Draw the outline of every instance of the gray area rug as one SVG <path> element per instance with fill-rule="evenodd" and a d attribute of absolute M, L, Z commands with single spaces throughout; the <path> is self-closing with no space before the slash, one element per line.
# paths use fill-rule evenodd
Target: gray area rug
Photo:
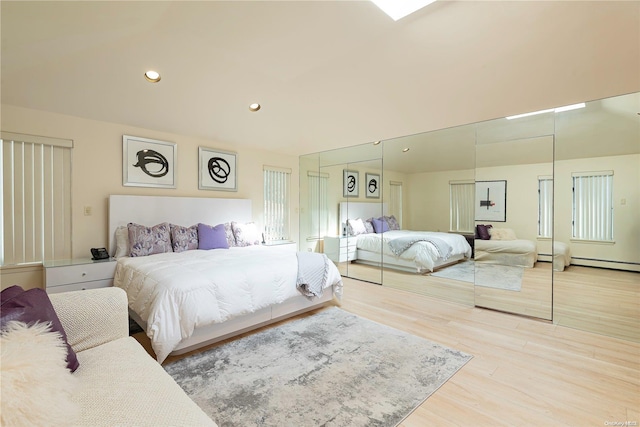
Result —
<path fill-rule="evenodd" d="M 185 391 L 220 427 L 240 426 L 396 426 L 418 406 L 470 360 L 472 356 L 360 317 L 336 307 L 330 307 L 324 311 L 274 327 L 166 365 L 165 369 Z"/>
<path fill-rule="evenodd" d="M 524 269 L 523 267 L 501 265 L 476 262 L 471 260 L 458 263 L 448 267 L 443 268 L 430 274 L 433 276 L 474 283 L 479 286 L 489 287 L 513 291 L 520 291 L 522 286 L 522 280 Z"/>

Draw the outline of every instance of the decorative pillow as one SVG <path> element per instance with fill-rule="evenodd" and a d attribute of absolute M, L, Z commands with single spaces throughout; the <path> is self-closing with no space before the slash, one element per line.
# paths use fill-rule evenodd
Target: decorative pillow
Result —
<path fill-rule="evenodd" d="M 5 426 L 51 426 L 74 425 L 80 413 L 79 407 L 71 398 L 77 390 L 79 379 L 70 373 L 66 366 L 67 348 L 61 333 L 52 331 L 50 323 L 35 323 L 31 326 L 19 321 L 12 321 L 7 323 L 0 336 L 1 358 L 0 363 L 2 407 L 0 425 Z"/>
<path fill-rule="evenodd" d="M 375 233 L 375 230 L 373 226 L 373 221 L 372 223 L 373 218 L 370 218 L 363 222 L 366 230 L 366 233 Z"/>
<path fill-rule="evenodd" d="M 364 224 L 361 218 L 356 218 L 358 219 L 348 219 L 347 221 L 348 227 L 348 231 L 349 235 L 353 235 L 364 234 L 366 233 L 366 229 Z"/>
<path fill-rule="evenodd" d="M 237 246 L 242 247 L 256 245 L 260 245 L 260 235 L 255 224 L 256 223 L 251 222 L 244 224 L 236 222 L 231 222 L 232 226 L 233 232 Z"/>
<path fill-rule="evenodd" d="M 128 226 L 120 226 L 116 228 L 115 234 L 116 248 L 114 256 L 116 258 L 124 257 L 125 256 L 129 256 L 129 248 L 130 248 Z"/>
<path fill-rule="evenodd" d="M 170 229 L 172 246 L 173 252 L 181 252 L 189 250 L 194 250 L 199 248 L 198 237 L 198 226 L 194 225 L 188 228 L 182 226 L 171 224 Z"/>
<path fill-rule="evenodd" d="M 400 230 L 400 227 L 398 222 L 394 215 L 390 215 L 392 216 L 385 216 L 383 217 L 386 221 L 390 230 Z"/>
<path fill-rule="evenodd" d="M 489 231 L 492 227 L 492 225 L 478 225 L 476 226 L 478 237 L 482 240 L 490 240 L 491 238 Z"/>
<path fill-rule="evenodd" d="M 215 249 L 228 249 L 229 247 L 226 236 L 224 224 L 219 224 L 215 226 L 200 223 L 197 225 L 198 241 L 198 249 L 206 250 Z"/>
<path fill-rule="evenodd" d="M 229 247 L 235 247 L 237 246 L 234 234 L 233 233 L 233 229 L 230 222 L 225 222 L 224 225 L 227 242 Z"/>
<path fill-rule="evenodd" d="M 46 292 L 42 289 L 36 288 L 24 291 L 19 285 L 14 285 L 0 292 L 0 329 L 4 329 L 8 322 L 15 321 L 19 321 L 28 324 L 32 324 L 38 322 L 43 323 L 50 322 L 52 331 L 60 333 L 66 345 L 67 355 L 66 354 L 67 368 L 73 372 L 78 368 L 79 363 L 75 353 L 68 343 L 66 334 Z"/>
<path fill-rule="evenodd" d="M 514 231 L 512 229 L 504 228 L 491 228 L 488 230 L 492 240 L 516 240 L 517 238 Z"/>
<path fill-rule="evenodd" d="M 145 256 L 159 253 L 172 252 L 170 232 L 170 224 L 165 222 L 152 227 L 148 227 L 133 223 L 128 223 L 128 228 L 130 247 L 130 257 Z"/>
<path fill-rule="evenodd" d="M 379 217 L 381 218 L 374 218 L 372 219 L 373 225 L 375 232 L 379 234 L 390 230 L 387 222 L 385 221 L 383 217 Z"/>

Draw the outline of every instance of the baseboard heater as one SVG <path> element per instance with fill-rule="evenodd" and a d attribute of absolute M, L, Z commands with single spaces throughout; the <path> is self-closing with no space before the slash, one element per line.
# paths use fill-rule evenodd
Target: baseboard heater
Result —
<path fill-rule="evenodd" d="M 640 263 L 624 261 L 607 260 L 581 257 L 571 257 L 571 265 L 604 268 L 636 272 L 640 272 Z M 538 254 L 538 261 L 550 262 L 552 259 L 552 254 Z"/>

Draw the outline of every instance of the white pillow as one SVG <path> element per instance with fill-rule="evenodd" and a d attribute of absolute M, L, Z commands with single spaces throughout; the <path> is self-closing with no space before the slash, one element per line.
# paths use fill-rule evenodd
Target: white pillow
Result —
<path fill-rule="evenodd" d="M 233 232 L 235 238 L 236 246 L 244 247 L 246 246 L 259 245 L 261 237 L 259 232 L 255 223 L 251 222 L 245 224 L 236 222 L 232 222 L 231 224 Z"/>
<path fill-rule="evenodd" d="M 367 233 L 364 223 L 361 218 L 356 218 L 358 219 L 348 219 L 347 221 L 349 228 L 349 233 L 352 235 L 364 234 Z"/>
<path fill-rule="evenodd" d="M 116 258 L 124 257 L 125 256 L 129 256 L 129 235 L 127 226 L 118 226 L 115 232 L 116 249 L 113 256 Z"/>
<path fill-rule="evenodd" d="M 493 227 L 488 229 L 490 235 L 492 240 L 516 240 L 517 238 L 514 231 L 508 228 L 495 228 Z"/>
<path fill-rule="evenodd" d="M 50 323 L 39 323 L 29 326 L 23 322 L 11 321 L 4 328 L 0 339 L 1 355 L 0 371 L 2 380 L 0 384 L 0 393 L 2 397 L 2 408 L 0 422 L 3 427 L 31 425 L 72 425 L 80 413 L 78 405 L 71 399 L 80 381 L 66 368 L 67 348 L 59 332 L 51 332 Z"/>

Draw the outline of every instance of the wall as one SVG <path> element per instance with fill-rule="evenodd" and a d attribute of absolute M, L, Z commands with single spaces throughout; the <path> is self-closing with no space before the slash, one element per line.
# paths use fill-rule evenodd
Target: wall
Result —
<path fill-rule="evenodd" d="M 219 142 L 112 123 L 91 120 L 10 106 L 2 104 L 2 131 L 70 139 L 74 141 L 72 164 L 72 258 L 90 257 L 90 248 L 108 246 L 108 195 L 116 194 L 233 198 L 247 198 L 252 200 L 253 220 L 262 225 L 263 192 L 262 181 L 263 165 L 292 168 L 291 187 L 291 238 L 297 240 L 298 233 L 298 202 L 299 186 L 297 157 L 246 149 Z M 122 134 L 173 142 L 177 143 L 177 189 L 126 187 L 122 185 Z M 198 190 L 198 146 L 238 152 L 238 192 Z M 14 269 L 9 272 L 4 268 L 1 273 L 3 288 L 12 283 L 25 283 L 29 287 L 41 285 L 32 271 L 27 278 Z M 92 208 L 92 215 L 85 217 L 83 209 L 88 206 Z"/>

